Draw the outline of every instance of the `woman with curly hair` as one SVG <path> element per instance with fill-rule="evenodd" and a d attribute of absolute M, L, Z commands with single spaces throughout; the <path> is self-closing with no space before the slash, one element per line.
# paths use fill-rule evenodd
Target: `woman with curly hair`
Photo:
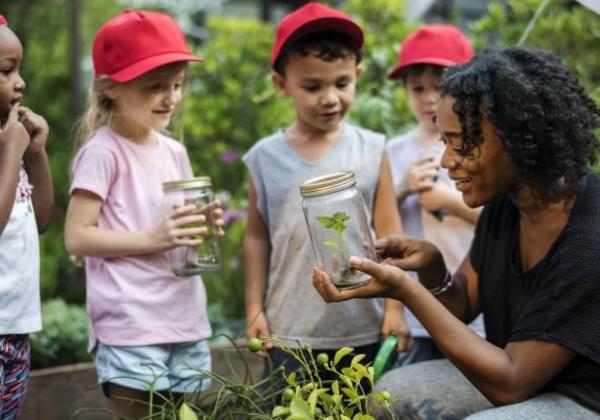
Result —
<path fill-rule="evenodd" d="M 372 275 L 375 280 L 358 289 L 337 291 L 323 271 L 314 268 L 314 285 L 327 302 L 358 297 L 386 296 L 402 301 L 419 319 L 448 360 L 430 361 L 392 370 L 377 384 L 402 398 L 393 408 L 403 418 L 455 418 L 484 419 L 545 418 L 576 419 L 599 418 L 600 403 L 600 178 L 587 170 L 595 161 L 600 143 L 593 131 L 599 126 L 600 109 L 587 95 L 572 74 L 552 53 L 517 47 L 503 50 L 487 49 L 465 65 L 449 68 L 443 76 L 442 97 L 436 123 L 446 148 L 442 160 L 467 206 L 484 206 L 470 251 L 454 274 L 449 273 L 438 249 L 430 243 L 403 237 L 385 237 L 376 244 L 385 260 L 381 264 L 352 256 L 350 266 Z M 487 339 L 482 338 L 464 325 L 482 312 L 484 316 Z M 417 271 L 420 282 L 413 282 L 405 270 Z"/>

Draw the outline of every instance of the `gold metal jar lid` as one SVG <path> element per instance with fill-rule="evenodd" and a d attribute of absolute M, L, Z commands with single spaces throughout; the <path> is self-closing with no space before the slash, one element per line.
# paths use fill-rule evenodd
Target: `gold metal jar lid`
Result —
<path fill-rule="evenodd" d="M 202 188 L 211 187 L 211 178 L 207 176 L 198 177 L 186 180 L 180 180 L 176 181 L 166 182 L 162 184 L 163 190 L 165 192 L 169 192 L 178 190 L 182 190 L 198 188 Z"/>
<path fill-rule="evenodd" d="M 301 195 L 307 197 L 318 196 L 327 194 L 351 187 L 356 184 L 356 177 L 354 171 L 341 171 L 327 174 L 307 180 L 299 186 Z"/>

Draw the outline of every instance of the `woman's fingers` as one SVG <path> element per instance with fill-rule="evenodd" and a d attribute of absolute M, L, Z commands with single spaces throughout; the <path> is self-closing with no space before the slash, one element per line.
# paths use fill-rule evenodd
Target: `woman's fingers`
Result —
<path fill-rule="evenodd" d="M 389 266 L 380 264 L 373 261 L 365 258 L 361 258 L 353 256 L 349 260 L 349 266 L 362 272 L 371 275 L 371 276 L 381 280 L 385 280 L 390 276 L 389 270 Z"/>

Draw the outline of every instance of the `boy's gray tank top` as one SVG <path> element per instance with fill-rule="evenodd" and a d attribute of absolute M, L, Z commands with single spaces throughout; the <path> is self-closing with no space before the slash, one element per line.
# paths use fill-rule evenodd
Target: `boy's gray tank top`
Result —
<path fill-rule="evenodd" d="M 308 162 L 289 146 L 281 131 L 263 139 L 253 146 L 243 159 L 248 168 L 257 193 L 257 207 L 268 228 L 271 244 L 271 253 L 264 307 L 272 334 L 285 341 L 293 347 L 297 347 L 297 342 L 310 344 L 316 349 L 334 349 L 344 346 L 360 346 L 375 343 L 380 340 L 380 330 L 383 317 L 384 303 L 382 299 L 359 299 L 336 303 L 325 303 L 313 287 L 311 269 L 315 264 L 312 248 L 302 209 L 302 200 L 298 186 L 308 179 L 331 172 L 343 170 L 354 170 L 357 177 L 357 186 L 361 192 L 366 207 L 369 224 L 373 225 L 372 213 L 384 146 L 384 136 L 346 123 L 336 144 L 316 162 Z"/>

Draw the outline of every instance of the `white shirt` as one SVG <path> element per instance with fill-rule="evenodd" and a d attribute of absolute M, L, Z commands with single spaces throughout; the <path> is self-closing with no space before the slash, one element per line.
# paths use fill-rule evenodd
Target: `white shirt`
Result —
<path fill-rule="evenodd" d="M 21 169 L 15 201 L 7 223 L 0 237 L 0 335 L 19 334 L 25 334 L 41 330 L 41 309 L 39 283 L 40 265 L 39 240 L 36 220 L 31 197 L 32 186 L 29 182 L 25 170 Z"/>

